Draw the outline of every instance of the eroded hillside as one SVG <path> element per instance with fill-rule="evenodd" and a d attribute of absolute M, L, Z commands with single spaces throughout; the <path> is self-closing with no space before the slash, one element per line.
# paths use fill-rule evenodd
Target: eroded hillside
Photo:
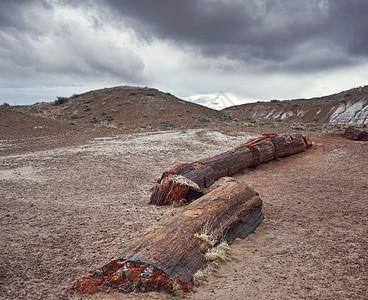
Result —
<path fill-rule="evenodd" d="M 271 121 L 287 120 L 295 122 L 312 123 L 316 122 L 320 123 L 351 124 L 368 124 L 368 86 L 364 86 L 328 96 L 316 98 L 308 99 L 286 100 L 282 101 L 278 100 L 272 100 L 269 102 L 259 102 L 230 107 L 221 111 L 227 113 L 234 117 L 242 120 L 247 119 L 257 119 Z"/>

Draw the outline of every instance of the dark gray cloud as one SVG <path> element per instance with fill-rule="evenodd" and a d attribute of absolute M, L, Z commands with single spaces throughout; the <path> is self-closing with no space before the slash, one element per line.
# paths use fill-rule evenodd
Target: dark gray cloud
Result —
<path fill-rule="evenodd" d="M 110 39 L 104 39 L 104 32 L 99 23 L 99 15 L 94 16 L 92 11 L 86 18 L 90 24 L 82 24 L 69 16 L 61 16 L 56 14 L 54 8 L 60 8 L 61 1 L 12 0 L 14 1 L 0 1 L 0 65 L 1 71 L 0 78 L 5 76 L 7 80 L 17 79 L 45 74 L 51 75 L 88 77 L 111 76 L 129 82 L 139 81 L 143 76 L 144 65 L 140 57 L 128 48 L 117 44 Z"/>
<path fill-rule="evenodd" d="M 37 12 L 46 10 L 52 11 L 52 5 L 45 0 L 16 0 L 12 1 L 0 0 L 0 28 L 2 32 L 6 32 L 10 34 L 16 34 L 20 32 L 30 34 L 42 34 L 42 27 L 38 27 Z"/>
<path fill-rule="evenodd" d="M 197 93 L 212 93 L 219 89 L 257 98 L 297 98 L 311 95 L 311 91 L 339 91 L 338 84 L 360 85 L 366 84 L 368 59 L 368 1 L 363 0 L 87 0 L 0 0 L 0 104 L 3 99 L 2 95 L 15 95 L 20 98 L 28 91 L 33 91 L 47 87 L 44 93 L 50 94 L 53 89 L 81 86 L 77 93 L 93 88 L 123 84 L 152 86 L 172 92 L 178 91 L 186 96 Z"/>
<path fill-rule="evenodd" d="M 263 69 L 272 70 L 281 70 L 308 71 L 329 68 L 353 63 L 360 58 L 366 59 L 368 55 L 368 41 L 367 37 L 368 21 L 366 14 L 368 10 L 368 1 L 364 0 L 280 0 L 276 1 L 268 0 L 239 1 L 235 0 L 189 0 L 183 1 L 161 0 L 138 0 L 134 1 L 126 0 L 97 1 L 100 5 L 107 4 L 111 7 L 117 19 L 122 19 L 129 22 L 144 38 L 156 37 L 172 41 L 183 46 L 187 45 L 195 47 L 204 56 L 215 57 L 224 56 L 238 61 L 246 65 L 257 65 Z"/>

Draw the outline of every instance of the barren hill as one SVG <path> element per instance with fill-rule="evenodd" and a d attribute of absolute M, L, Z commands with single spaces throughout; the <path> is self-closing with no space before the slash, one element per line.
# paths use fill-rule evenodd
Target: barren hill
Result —
<path fill-rule="evenodd" d="M 162 92 L 156 89 L 126 86 L 121 86 L 117 87 L 90 91 L 79 95 L 74 95 L 68 98 L 60 97 L 55 101 L 51 103 L 39 103 L 29 106 L 24 106 L 16 109 L 35 115 L 62 120 L 66 120 L 70 123 L 75 124 L 86 124 L 105 127 L 132 129 L 157 129 L 199 127 L 204 124 L 213 121 L 219 120 L 221 114 L 217 111 L 197 104 L 182 100 L 168 93 Z"/>
<path fill-rule="evenodd" d="M 366 86 L 352 89 L 328 96 L 309 99 L 283 100 L 272 100 L 269 102 L 260 102 L 240 105 L 227 108 L 221 111 L 241 120 L 248 119 L 257 119 L 271 121 L 287 120 L 295 122 L 312 123 L 316 122 L 321 123 L 334 123 L 343 124 L 347 123 L 352 124 L 368 124 L 368 86 Z"/>

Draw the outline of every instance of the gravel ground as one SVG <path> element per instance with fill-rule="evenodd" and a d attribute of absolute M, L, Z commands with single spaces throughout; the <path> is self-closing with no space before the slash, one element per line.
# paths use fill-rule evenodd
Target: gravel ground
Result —
<path fill-rule="evenodd" d="M 65 135 L 59 144 L 60 136 L 48 135 L 49 142 L 45 144 L 43 136 L 37 138 L 43 141 L 38 144 L 36 139 L 0 138 L 1 151 L 0 162 L 0 299 L 66 299 L 65 291 L 79 277 L 119 256 L 130 243 L 163 220 L 177 213 L 182 208 L 148 206 L 151 187 L 164 171 L 179 163 L 190 162 L 230 149 L 252 137 L 258 136 L 255 132 L 222 132 L 199 129 L 148 133 L 97 135 L 87 138 L 86 133 L 74 135 L 69 144 Z M 186 296 L 189 299 L 366 299 L 368 292 L 368 218 L 367 214 L 368 194 L 367 168 L 368 162 L 368 143 L 350 141 L 338 135 L 310 133 L 314 146 L 306 152 L 261 165 L 236 176 L 259 192 L 264 202 L 265 219 L 258 229 L 245 240 L 238 240 L 232 245 L 234 260 L 221 265 L 205 284 Z M 166 293 L 126 294 L 113 293 L 70 297 L 77 299 L 171 299 Z"/>

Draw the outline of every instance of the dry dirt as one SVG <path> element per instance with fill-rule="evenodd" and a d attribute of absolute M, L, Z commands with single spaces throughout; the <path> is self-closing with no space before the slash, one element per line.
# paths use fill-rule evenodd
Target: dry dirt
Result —
<path fill-rule="evenodd" d="M 47 133 L 25 139 L 21 132 L 6 136 L 1 130 L 0 183 L 0 299 L 63 299 L 65 290 L 79 277 L 119 256 L 127 245 L 163 220 L 179 212 L 181 208 L 148 206 L 150 189 L 162 172 L 178 163 L 189 162 L 227 150 L 250 138 L 262 134 L 264 130 L 249 132 L 229 131 L 225 132 L 203 129 L 124 134 L 104 131 L 87 132 L 82 128 L 69 135 Z M 367 299 L 368 289 L 368 183 L 367 179 L 368 143 L 351 141 L 335 134 L 310 133 L 314 146 L 306 152 L 261 165 L 254 169 L 248 169 L 237 177 L 258 191 L 264 202 L 265 219 L 255 232 L 244 240 L 236 240 L 232 245 L 234 260 L 221 265 L 203 286 L 197 287 L 194 292 L 187 295 L 187 299 Z M 171 299 L 167 293 L 123 294 L 113 293 L 88 296 L 73 296 L 72 299 Z"/>

